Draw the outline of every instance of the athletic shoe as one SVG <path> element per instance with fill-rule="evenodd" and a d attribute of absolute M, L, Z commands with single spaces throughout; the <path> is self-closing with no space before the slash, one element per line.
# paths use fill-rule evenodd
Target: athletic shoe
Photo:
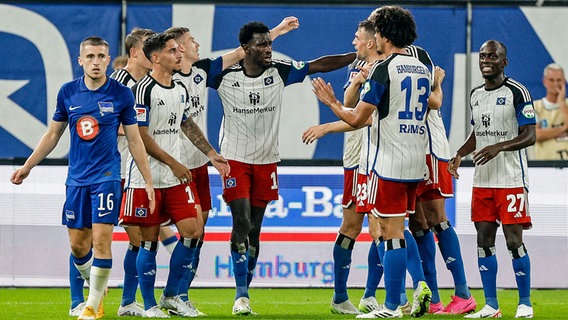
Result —
<path fill-rule="evenodd" d="M 135 301 L 125 306 L 120 305 L 118 311 L 117 315 L 120 316 L 131 316 L 144 317 L 144 307 Z"/>
<path fill-rule="evenodd" d="M 370 313 L 357 315 L 356 318 L 402 318 L 403 315 L 400 307 L 399 307 L 395 310 L 391 310 L 385 307 L 384 307 L 371 311 Z"/>
<path fill-rule="evenodd" d="M 502 313 L 499 309 L 495 309 L 489 305 L 485 305 L 481 310 L 475 313 L 469 314 L 464 317 L 465 318 L 500 318 L 502 317 Z"/>
<path fill-rule="evenodd" d="M 436 313 L 437 315 L 446 314 L 464 314 L 474 312 L 476 308 L 476 302 L 472 294 L 469 299 L 464 299 L 457 296 L 451 296 L 451 302 L 442 310 Z"/>
<path fill-rule="evenodd" d="M 355 314 L 357 315 L 362 313 L 348 300 L 345 301 L 340 303 L 335 303 L 332 298 L 330 305 L 332 314 Z"/>
<path fill-rule="evenodd" d="M 170 316 L 165 313 L 156 305 L 149 309 L 144 311 L 144 316 L 142 317 L 151 318 L 170 318 Z"/>
<path fill-rule="evenodd" d="M 444 307 L 441 301 L 438 303 L 430 303 L 429 309 L 428 312 L 430 314 L 438 314 L 438 312 L 441 312 L 444 308 Z"/>
<path fill-rule="evenodd" d="M 381 308 L 381 305 L 379 304 L 374 296 L 372 296 L 365 298 L 361 298 L 358 308 L 360 311 L 364 313 L 368 313 L 380 308 Z"/>
<path fill-rule="evenodd" d="M 77 319 L 80 320 L 93 320 L 97 319 L 97 314 L 92 306 L 86 306 L 83 310 L 81 314 Z"/>
<path fill-rule="evenodd" d="M 407 301 L 404 305 L 400 306 L 401 311 L 403 314 L 404 315 L 410 315 L 412 307 L 409 301 Z"/>
<path fill-rule="evenodd" d="M 85 308 L 86 302 L 82 302 L 79 304 L 74 308 L 70 308 L 69 311 L 69 316 L 76 317 L 80 316 L 84 308 Z"/>
<path fill-rule="evenodd" d="M 431 291 L 427 285 L 425 281 L 419 281 L 416 289 L 413 294 L 413 300 L 412 307 L 410 315 L 413 317 L 420 317 L 424 315 L 429 309 L 429 305 L 432 295 Z"/>
<path fill-rule="evenodd" d="M 534 314 L 532 306 L 528 306 L 524 304 L 519 304 L 517 310 L 515 317 L 516 318 L 533 318 Z"/>
<path fill-rule="evenodd" d="M 96 319 L 98 319 L 103 318 L 104 314 L 104 300 L 108 293 L 108 287 L 106 287 L 104 292 L 99 303 L 96 314 Z"/>
<path fill-rule="evenodd" d="M 236 300 L 235 301 L 233 306 L 232 313 L 235 315 L 249 315 L 254 314 L 249 304 L 249 298 L 243 297 L 241 297 Z"/>
<path fill-rule="evenodd" d="M 195 311 L 190 309 L 185 302 L 181 300 L 179 296 L 167 297 L 162 294 L 161 296 L 159 305 L 163 308 L 170 312 L 183 317 L 196 317 L 199 315 Z"/>
<path fill-rule="evenodd" d="M 191 310 L 192 315 L 189 316 L 191 317 L 206 316 L 206 315 L 195 308 L 191 302 L 192 301 L 186 300 L 188 301 L 184 301 L 184 302 L 189 309 L 190 310 Z M 169 309 L 168 312 L 171 315 L 179 315 L 177 312 L 177 311 Z"/>

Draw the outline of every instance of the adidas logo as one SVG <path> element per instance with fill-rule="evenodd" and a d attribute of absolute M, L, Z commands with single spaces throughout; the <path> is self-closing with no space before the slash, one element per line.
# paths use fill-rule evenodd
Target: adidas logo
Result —
<path fill-rule="evenodd" d="M 480 266 L 479 267 L 479 271 L 484 272 L 482 271 L 487 271 L 489 270 L 486 266 L 482 265 Z"/>
<path fill-rule="evenodd" d="M 521 213 L 522 212 L 517 212 L 514 216 L 514 218 L 522 218 L 523 217 Z"/>
<path fill-rule="evenodd" d="M 449 264 L 455 261 L 456 259 L 452 257 L 448 257 L 445 261 L 446 264 Z"/>
<path fill-rule="evenodd" d="M 246 262 L 247 259 L 245 255 L 241 255 L 241 257 L 234 263 L 241 263 Z"/>
<path fill-rule="evenodd" d="M 342 269 L 350 269 L 350 263 L 349 265 L 343 266 Z"/>
<path fill-rule="evenodd" d="M 518 272 L 516 272 L 515 275 L 518 276 L 525 276 L 526 274 L 524 272 L 520 271 Z"/>
<path fill-rule="evenodd" d="M 147 276 L 155 276 L 156 274 L 156 270 L 154 269 L 147 272 L 142 273 Z"/>
<path fill-rule="evenodd" d="M 160 99 L 157 105 L 160 106 L 165 106 L 165 105 L 164 101 Z"/>
<path fill-rule="evenodd" d="M 240 85 L 238 81 L 237 81 L 233 83 L 232 86 L 233 87 L 240 87 Z"/>

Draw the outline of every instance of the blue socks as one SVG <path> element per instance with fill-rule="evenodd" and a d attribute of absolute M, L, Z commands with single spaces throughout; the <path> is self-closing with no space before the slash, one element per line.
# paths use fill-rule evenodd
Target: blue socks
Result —
<path fill-rule="evenodd" d="M 376 295 L 376 290 L 381 279 L 383 274 L 383 266 L 379 254 L 377 243 L 383 243 L 382 238 L 377 239 L 379 240 L 372 241 L 369 249 L 368 256 L 368 270 L 366 284 L 364 293 L 363 298 L 367 298 Z M 384 251 L 384 243 L 383 245 L 383 253 Z"/>
<path fill-rule="evenodd" d="M 405 229 L 404 234 L 407 250 L 407 263 L 406 267 L 412 278 L 413 283 L 413 287 L 416 288 L 419 281 L 425 281 L 424 271 L 423 271 L 421 259 L 416 242 L 410 231 Z"/>
<path fill-rule="evenodd" d="M 406 241 L 403 239 L 390 239 L 385 241 L 385 252 L 383 261 L 384 271 L 384 278 L 386 294 L 385 305 L 389 310 L 395 310 L 400 304 L 400 290 L 404 285 L 404 280 L 406 272 L 407 256 Z"/>
<path fill-rule="evenodd" d="M 129 244 L 128 248 L 125 255 L 123 263 L 124 273 L 124 280 L 122 298 L 121 305 L 125 306 L 134 302 L 136 297 L 136 293 L 138 286 L 138 276 L 136 266 L 136 262 L 138 254 L 140 247 L 133 246 L 132 244 Z"/>
<path fill-rule="evenodd" d="M 236 295 L 235 300 L 241 297 L 249 298 L 247 282 L 248 266 L 248 243 L 240 243 L 238 244 L 231 244 L 231 254 L 236 285 Z"/>
<path fill-rule="evenodd" d="M 348 300 L 347 287 L 347 281 L 349 274 L 353 247 L 356 239 L 352 239 L 340 233 L 338 233 L 333 250 L 334 268 L 334 292 L 333 301 L 336 303 L 341 303 Z"/>
<path fill-rule="evenodd" d="M 497 298 L 496 279 L 498 267 L 497 260 L 495 255 L 496 251 L 495 246 L 490 247 L 478 247 L 478 267 L 480 272 L 486 303 L 495 309 L 499 309 Z"/>
<path fill-rule="evenodd" d="M 194 278 L 196 274 L 200 259 L 200 255 L 202 244 L 203 246 L 203 241 L 199 240 L 196 248 L 193 260 L 190 267 L 186 270 L 185 274 L 180 281 L 179 286 L 178 293 L 182 301 L 188 301 L 188 291 Z M 177 242 L 177 237 L 176 240 Z"/>
<path fill-rule="evenodd" d="M 528 306 L 532 306 L 530 299 L 530 281 L 531 283 L 530 270 L 531 268 L 529 256 L 526 250 L 526 248 L 523 243 L 519 248 L 511 251 L 510 252 L 512 259 L 513 271 L 514 269 L 519 295 L 519 304 L 524 304 Z"/>
<path fill-rule="evenodd" d="M 138 276 L 140 289 L 144 302 L 144 309 L 147 310 L 156 305 L 157 305 L 155 298 L 154 291 L 156 272 L 156 259 L 158 244 L 157 242 L 142 241 L 140 250 L 137 256 L 136 264 L 136 268 L 138 272 Z"/>
<path fill-rule="evenodd" d="M 432 293 L 432 298 L 431 303 L 440 303 L 440 298 L 438 288 L 437 279 L 437 275 L 435 259 L 436 255 L 436 246 L 432 232 L 428 229 L 424 230 L 421 230 L 413 234 L 416 241 L 419 253 L 422 260 L 422 265 L 427 284 L 430 289 Z"/>
<path fill-rule="evenodd" d="M 435 226 L 432 229 L 436 234 L 438 238 L 438 245 L 447 268 L 451 273 L 454 281 L 455 289 L 455 295 L 464 299 L 468 299 L 471 295 L 471 294 L 467 285 L 462 256 L 458 237 L 454 229 L 448 221 L 445 221 Z"/>
<path fill-rule="evenodd" d="M 184 238 L 180 238 L 170 258 L 170 268 L 166 284 L 163 294 L 167 297 L 172 297 L 178 295 L 180 282 L 186 276 L 186 272 L 192 264 L 197 247 L 198 239 Z"/>
<path fill-rule="evenodd" d="M 69 261 L 69 279 L 70 283 L 71 305 L 71 310 L 84 301 L 84 292 L 83 294 L 84 284 L 85 280 L 82 277 L 79 271 L 76 267 L 74 263 L 74 259 L 72 254 L 70 254 Z"/>

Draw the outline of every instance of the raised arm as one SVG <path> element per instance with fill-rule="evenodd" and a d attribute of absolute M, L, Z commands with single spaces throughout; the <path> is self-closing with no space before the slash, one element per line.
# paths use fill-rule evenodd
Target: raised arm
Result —
<path fill-rule="evenodd" d="M 67 126 L 67 122 L 63 122 L 51 121 L 45 134 L 43 135 L 38 144 L 32 153 L 21 168 L 17 169 L 12 175 L 10 180 L 14 184 L 18 185 L 22 183 L 24 179 L 28 176 L 32 168 L 36 166 L 40 162 L 54 149 L 64 132 Z"/>
<path fill-rule="evenodd" d="M 279 25 L 274 28 L 270 30 L 270 35 L 273 41 L 278 37 L 298 28 L 299 28 L 299 20 L 295 17 L 291 16 L 283 19 Z M 241 46 L 223 55 L 223 70 L 224 70 L 233 65 L 244 59 L 245 55 L 243 48 Z"/>
<path fill-rule="evenodd" d="M 309 61 L 309 67 L 308 74 L 312 74 L 320 72 L 327 72 L 339 69 L 348 65 L 355 60 L 356 54 L 353 52 L 351 53 L 323 56 L 314 60 Z"/>
<path fill-rule="evenodd" d="M 209 142 L 198 125 L 194 122 L 191 117 L 182 123 L 181 128 L 184 133 L 195 146 L 203 153 L 207 155 L 214 167 L 218 170 L 220 175 L 224 177 L 228 176 L 230 172 L 230 168 L 226 159 L 220 155 L 216 151 Z"/>

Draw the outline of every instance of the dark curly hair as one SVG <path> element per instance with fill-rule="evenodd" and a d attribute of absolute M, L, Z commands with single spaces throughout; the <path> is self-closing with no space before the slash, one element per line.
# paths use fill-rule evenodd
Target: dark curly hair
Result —
<path fill-rule="evenodd" d="M 253 38 L 253 34 L 258 33 L 269 33 L 270 31 L 269 29 L 264 23 L 260 22 L 250 22 L 242 26 L 239 33 L 239 41 L 241 45 L 245 45 L 246 44 Z"/>
<path fill-rule="evenodd" d="M 397 6 L 384 6 L 374 11 L 372 16 L 376 31 L 383 37 L 391 41 L 394 46 L 402 48 L 412 44 L 417 37 L 416 26 L 413 16 L 409 11 Z"/>

